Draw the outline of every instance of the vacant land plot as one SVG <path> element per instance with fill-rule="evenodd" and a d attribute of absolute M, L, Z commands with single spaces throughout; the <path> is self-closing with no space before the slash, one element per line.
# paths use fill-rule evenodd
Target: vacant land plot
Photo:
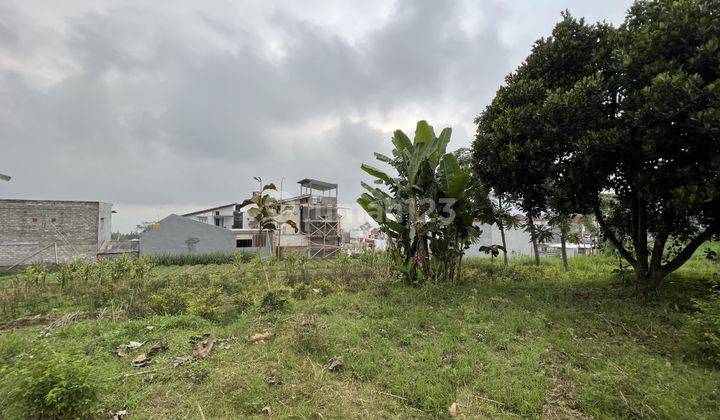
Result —
<path fill-rule="evenodd" d="M 481 260 L 466 262 L 460 283 L 410 287 L 393 278 L 390 264 L 381 256 L 368 255 L 323 262 L 292 259 L 270 265 L 255 261 L 221 265 L 170 267 L 138 267 L 126 261 L 100 271 L 86 266 L 48 274 L 33 272 L 0 277 L 0 345 L 1 417 L 29 414 L 38 400 L 47 399 L 47 389 L 59 388 L 48 401 L 60 403 L 63 397 L 88 396 L 86 404 L 67 411 L 105 416 L 125 409 L 131 417 L 232 417 L 254 415 L 314 417 L 440 417 L 444 416 L 615 417 L 711 418 L 720 411 L 720 371 L 702 357 L 689 327 L 694 298 L 704 297 L 718 265 L 699 256 L 670 278 L 659 297 L 638 299 L 609 257 L 574 258 L 570 274 L 551 264 L 536 269 L 518 262 L 507 268 Z M 62 370 L 42 376 L 36 368 L 41 363 L 78 366 L 83 375 L 81 388 L 55 384 L 47 377 L 70 375 Z"/>

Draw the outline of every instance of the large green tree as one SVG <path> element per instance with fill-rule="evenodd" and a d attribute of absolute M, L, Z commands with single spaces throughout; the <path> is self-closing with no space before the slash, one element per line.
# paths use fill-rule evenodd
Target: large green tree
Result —
<path fill-rule="evenodd" d="M 568 92 L 558 92 L 548 101 L 549 115 L 570 137 L 573 153 L 564 160 L 565 188 L 578 206 L 590 210 L 595 214 L 605 236 L 634 268 L 638 284 L 643 291 L 655 290 L 667 275 L 682 266 L 700 245 L 720 232 L 720 53 L 720 5 L 717 1 L 699 0 L 661 0 L 652 2 L 638 2 L 633 5 L 619 31 L 619 42 L 612 62 L 606 67 L 613 71 L 582 79 Z M 599 196 L 604 191 L 612 192 L 611 205 L 603 208 Z"/>
<path fill-rule="evenodd" d="M 548 178 L 550 202 L 566 211 L 594 214 L 605 237 L 634 268 L 638 286 L 644 291 L 655 290 L 666 276 L 684 264 L 701 244 L 720 232 L 720 100 L 720 8 L 717 0 L 660 0 L 635 2 L 623 23 L 616 31 L 604 25 L 595 25 L 598 42 L 584 51 L 594 64 L 554 86 L 546 86 L 546 97 L 535 115 L 542 125 L 531 130 L 541 132 L 544 148 L 528 152 L 527 157 L 552 168 L 553 176 Z M 546 66 L 546 76 L 536 75 L 529 78 L 546 81 L 572 60 L 562 57 L 563 50 L 571 57 L 583 49 L 563 47 L 539 60 Z M 497 148 L 518 147 L 510 136 L 494 143 Z M 501 109 L 495 123 L 501 125 L 505 111 Z M 486 137 L 480 124 L 478 139 Z M 600 197 L 609 196 L 611 201 L 608 206 Z M 531 55 L 526 64 L 536 62 Z"/>
<path fill-rule="evenodd" d="M 506 78 L 506 83 L 498 91 L 493 101 L 476 120 L 478 127 L 474 147 L 475 172 L 499 195 L 513 198 L 516 206 L 527 214 L 527 229 L 533 243 L 536 264 L 539 264 L 538 242 L 541 233 L 532 220 L 552 208 L 555 214 L 570 216 L 571 208 L 565 200 L 559 198 L 554 180 L 557 174 L 556 158 L 564 150 L 566 145 L 556 141 L 548 129 L 543 111 L 546 99 L 553 91 L 568 89 L 580 78 L 595 73 L 599 63 L 606 62 L 610 54 L 613 36 L 612 28 L 605 24 L 589 25 L 565 12 L 562 21 L 556 25 L 551 36 L 537 41 L 530 55 L 518 69 Z"/>

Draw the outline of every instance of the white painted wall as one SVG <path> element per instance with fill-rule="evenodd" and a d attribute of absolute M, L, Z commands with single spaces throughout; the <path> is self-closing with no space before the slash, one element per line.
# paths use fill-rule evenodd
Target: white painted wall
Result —
<path fill-rule="evenodd" d="M 233 224 L 233 213 L 235 209 L 235 204 L 205 212 L 189 216 L 190 219 L 213 225 L 215 224 L 216 211 L 222 219 L 222 227 L 229 229 L 231 229 Z M 252 219 L 247 215 L 247 211 L 243 210 L 243 229 L 249 229 L 249 224 Z"/>
<path fill-rule="evenodd" d="M 509 258 L 525 257 L 529 257 L 533 255 L 532 250 L 532 243 L 529 234 L 521 229 L 505 230 L 507 249 Z M 489 255 L 479 251 L 479 246 L 502 245 L 502 240 L 500 231 L 496 225 L 489 225 L 476 223 L 475 226 L 479 227 L 482 231 L 479 241 L 475 243 L 466 251 L 465 255 L 472 257 L 476 256 L 485 257 L 490 257 Z"/>

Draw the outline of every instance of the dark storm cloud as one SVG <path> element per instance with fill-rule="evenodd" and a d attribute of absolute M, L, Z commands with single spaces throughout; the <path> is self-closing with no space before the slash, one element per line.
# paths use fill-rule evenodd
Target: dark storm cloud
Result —
<path fill-rule="evenodd" d="M 491 98 L 505 74 L 514 67 L 536 37 L 545 35 L 565 5 L 554 2 L 533 2 L 539 21 L 519 22 L 532 11 L 499 2 L 478 4 L 455 1 L 396 1 L 390 13 L 361 21 L 349 32 L 324 24 L 322 12 L 305 15 L 288 5 L 260 12 L 224 13 L 186 5 L 164 10 L 142 4 L 108 8 L 90 7 L 73 12 L 46 10 L 41 4 L 25 3 L 0 8 L 0 171 L 14 175 L 13 182 L 0 186 L 0 196 L 69 199 L 93 199 L 136 206 L 209 204 L 239 200 L 254 187 L 253 175 L 278 181 L 286 176 L 285 189 L 294 193 L 293 182 L 308 176 L 340 183 L 341 199 L 350 204 L 359 193 L 360 163 L 372 161 L 372 151 L 388 151 L 392 128 L 400 128 L 411 134 L 414 120 L 426 118 L 438 128 L 454 125 L 454 146 L 466 145 L 472 134 L 472 119 Z M 540 32 L 521 42 L 506 39 L 507 27 L 538 25 Z M 140 221 L 121 218 L 120 228 L 124 230 Z M 616 17 L 626 6 L 623 1 L 614 12 Z M 341 22 L 353 23 L 353 12 Z"/>

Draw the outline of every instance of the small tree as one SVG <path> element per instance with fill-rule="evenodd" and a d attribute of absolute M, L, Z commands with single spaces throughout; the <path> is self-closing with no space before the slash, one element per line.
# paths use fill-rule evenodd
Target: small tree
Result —
<path fill-rule="evenodd" d="M 569 267 L 567 253 L 567 247 L 566 245 L 569 239 L 575 239 L 570 237 L 570 233 L 571 225 L 569 216 L 559 213 L 552 213 L 548 215 L 550 225 L 558 229 L 561 248 L 561 254 L 564 270 L 569 272 Z"/>
<path fill-rule="evenodd" d="M 504 265 L 508 266 L 508 261 L 506 237 L 506 231 L 518 228 L 518 221 L 512 213 L 512 207 L 509 203 L 509 200 L 502 195 L 496 195 L 491 201 L 491 207 L 490 218 L 487 223 L 497 225 L 501 235 L 501 241 L 504 260 Z"/>
<path fill-rule="evenodd" d="M 261 178 L 255 178 L 262 186 L 260 192 L 254 192 L 251 198 L 245 200 L 241 203 L 240 208 L 252 206 L 247 212 L 249 216 L 253 218 L 255 223 L 259 230 L 259 236 L 263 246 L 269 246 L 268 233 L 272 233 L 284 224 L 288 224 L 298 233 L 298 228 L 296 224 L 292 219 L 293 205 L 282 205 L 278 200 L 269 194 L 270 191 L 277 191 L 275 186 L 272 182 L 263 186 Z M 269 280 L 263 264 L 266 281 L 266 285 L 269 289 Z"/>

